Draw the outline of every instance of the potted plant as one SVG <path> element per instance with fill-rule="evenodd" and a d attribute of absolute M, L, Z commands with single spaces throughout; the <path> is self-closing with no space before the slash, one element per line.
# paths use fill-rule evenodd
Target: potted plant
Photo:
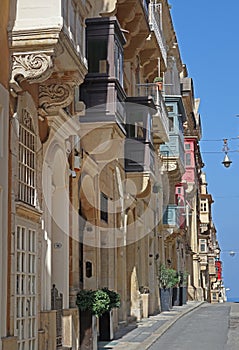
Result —
<path fill-rule="evenodd" d="M 110 299 L 108 295 L 105 291 L 101 290 L 82 290 L 77 293 L 77 298 L 76 303 L 80 311 L 80 344 L 81 350 L 93 350 L 97 349 L 97 335 L 95 317 L 99 317 L 105 312 L 109 309 Z"/>
<path fill-rule="evenodd" d="M 109 303 L 108 308 L 104 313 L 100 315 L 99 320 L 99 339 L 102 341 L 112 340 L 113 338 L 113 314 L 112 309 L 115 308 L 119 308 L 120 306 L 120 295 L 116 292 L 105 287 L 106 288 L 102 288 L 102 291 L 108 295 L 109 299 Z"/>
<path fill-rule="evenodd" d="M 163 86 L 163 78 L 161 77 L 155 77 L 153 82 L 156 84 L 157 84 L 158 90 L 162 90 Z"/>
<path fill-rule="evenodd" d="M 159 270 L 159 283 L 160 293 L 161 311 L 169 311 L 172 306 L 172 288 L 177 284 L 178 280 L 178 278 L 176 270 L 169 268 L 168 269 L 165 265 L 161 264 Z"/>

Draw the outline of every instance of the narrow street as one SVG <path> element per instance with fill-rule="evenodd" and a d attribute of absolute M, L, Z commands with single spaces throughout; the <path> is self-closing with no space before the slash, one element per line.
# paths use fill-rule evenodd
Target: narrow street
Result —
<path fill-rule="evenodd" d="M 160 337 L 149 349 L 154 350 L 162 349 L 167 350 L 197 350 L 201 349 L 210 350 L 239 350 L 239 336 L 238 332 L 239 328 L 239 305 L 235 303 L 225 303 L 223 304 L 204 304 L 190 313 L 181 318 Z"/>

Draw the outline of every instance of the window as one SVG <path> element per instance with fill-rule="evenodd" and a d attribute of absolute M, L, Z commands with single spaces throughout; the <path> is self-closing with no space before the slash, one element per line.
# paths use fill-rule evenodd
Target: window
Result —
<path fill-rule="evenodd" d="M 36 147 L 36 136 L 34 131 L 32 119 L 29 113 L 23 108 L 20 119 L 19 128 L 19 200 L 24 202 L 32 206 L 36 206 L 36 187 L 35 189 L 36 176 L 35 172 L 36 166 L 36 155 L 35 151 Z"/>
<path fill-rule="evenodd" d="M 108 43 L 107 38 L 101 38 L 95 37 L 97 38 L 89 38 L 88 41 L 88 62 L 89 72 L 92 73 L 98 73 L 103 70 L 102 69 L 103 62 L 107 62 L 107 47 Z M 107 66 L 106 69 L 107 71 Z"/>
<path fill-rule="evenodd" d="M 100 200 L 100 218 L 101 220 L 106 222 L 107 224 L 108 222 L 108 197 L 102 192 L 101 191 Z"/>
<path fill-rule="evenodd" d="M 190 166 L 191 164 L 191 153 L 186 153 L 185 156 L 185 164 L 186 166 Z"/>
<path fill-rule="evenodd" d="M 190 143 L 186 143 L 185 146 L 185 150 L 190 150 L 191 149 L 190 145 L 191 147 Z"/>
<path fill-rule="evenodd" d="M 83 21 L 80 10 L 79 6 L 78 6 L 71 0 L 62 0 L 62 14 L 64 21 L 64 25 L 66 33 L 68 34 L 74 45 L 78 53 L 83 56 L 84 54 L 84 36 Z M 82 0 L 83 4 L 84 7 L 85 5 L 85 1 Z"/>
<path fill-rule="evenodd" d="M 130 124 L 127 124 L 127 131 L 128 137 L 133 138 L 139 139 L 140 140 L 144 140 L 146 135 L 145 134 L 145 130 L 143 121 L 134 121 L 132 120 Z"/>
<path fill-rule="evenodd" d="M 173 117 L 169 117 L 169 131 L 173 131 L 174 129 L 174 118 Z"/>
<path fill-rule="evenodd" d="M 167 108 L 167 110 L 169 113 L 174 111 L 173 105 L 169 105 L 165 108 Z"/>
<path fill-rule="evenodd" d="M 207 201 L 205 200 L 201 200 L 200 207 L 200 211 L 203 212 L 207 212 Z"/>
<path fill-rule="evenodd" d="M 207 250 L 207 241 L 204 239 L 200 239 L 199 242 L 200 248 L 199 246 L 200 252 L 206 252 Z"/>
<path fill-rule="evenodd" d="M 118 41 L 115 41 L 114 54 L 115 63 L 114 61 L 115 69 L 115 76 L 119 81 L 122 86 L 123 84 L 123 53 L 121 48 L 117 42 Z"/>
<path fill-rule="evenodd" d="M 135 137 L 138 139 L 144 139 L 144 133 L 143 122 L 136 122 L 135 125 Z"/>
<path fill-rule="evenodd" d="M 36 317 L 37 311 L 37 305 L 36 301 L 37 291 L 36 285 L 37 271 L 36 262 L 37 264 L 36 239 L 36 231 L 21 226 L 17 226 L 16 231 L 15 249 L 16 255 L 16 281 L 15 302 L 16 308 L 15 331 L 18 338 L 18 349 L 23 350 L 27 349 L 34 350 L 37 348 L 36 340 L 37 334 L 37 321 Z"/>

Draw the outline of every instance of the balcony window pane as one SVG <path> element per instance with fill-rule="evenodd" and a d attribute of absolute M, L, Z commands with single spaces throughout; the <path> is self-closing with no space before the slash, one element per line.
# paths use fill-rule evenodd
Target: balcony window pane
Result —
<path fill-rule="evenodd" d="M 115 67 L 115 76 L 119 81 L 122 86 L 123 84 L 123 54 L 122 50 L 116 41 L 115 42 L 115 63 L 114 61 Z"/>
<path fill-rule="evenodd" d="M 92 73 L 99 73 L 101 69 L 99 68 L 102 67 L 102 62 L 107 62 L 107 46 L 108 42 L 106 38 L 89 38 L 88 41 L 88 54 L 87 52 L 88 58 L 88 62 L 89 72 Z"/>
<path fill-rule="evenodd" d="M 105 194 L 101 192 L 100 199 L 100 219 L 103 221 L 108 222 L 108 198 Z"/>
<path fill-rule="evenodd" d="M 186 153 L 185 158 L 185 162 L 186 166 L 190 166 L 191 164 L 191 154 L 190 153 Z"/>
<path fill-rule="evenodd" d="M 173 117 L 169 117 L 169 131 L 173 131 L 174 129 L 174 118 Z"/>

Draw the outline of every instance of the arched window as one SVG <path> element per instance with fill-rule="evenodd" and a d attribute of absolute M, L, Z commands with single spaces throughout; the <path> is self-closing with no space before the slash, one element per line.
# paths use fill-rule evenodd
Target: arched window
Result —
<path fill-rule="evenodd" d="M 32 206 L 36 206 L 36 136 L 33 125 L 32 117 L 26 109 L 22 109 L 22 111 L 19 120 L 19 200 L 24 202 Z"/>

